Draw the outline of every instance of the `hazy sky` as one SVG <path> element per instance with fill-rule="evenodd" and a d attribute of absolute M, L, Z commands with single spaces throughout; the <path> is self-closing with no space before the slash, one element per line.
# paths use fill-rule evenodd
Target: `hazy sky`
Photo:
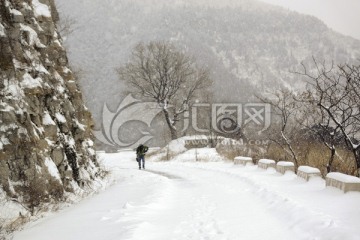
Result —
<path fill-rule="evenodd" d="M 261 1 L 270 3 L 282 6 L 299 12 L 308 14 L 313 15 L 324 21 L 328 26 L 334 30 L 343 34 L 351 36 L 360 40 L 360 0 L 259 0 Z"/>

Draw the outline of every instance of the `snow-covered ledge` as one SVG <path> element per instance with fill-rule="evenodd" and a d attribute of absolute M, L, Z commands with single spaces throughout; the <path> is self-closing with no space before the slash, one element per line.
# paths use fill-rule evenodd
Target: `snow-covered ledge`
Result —
<path fill-rule="evenodd" d="M 279 161 L 276 166 L 276 171 L 282 174 L 285 174 L 286 171 L 290 171 L 295 172 L 295 166 L 293 162 L 283 161 Z"/>
<path fill-rule="evenodd" d="M 270 167 L 275 168 L 275 162 L 274 160 L 266 159 L 260 159 L 258 163 L 258 167 L 264 169 L 266 169 Z"/>
<path fill-rule="evenodd" d="M 248 164 L 253 164 L 253 161 L 251 157 L 247 157 L 237 156 L 239 157 L 235 157 L 234 160 L 234 164 L 237 164 L 246 166 Z"/>
<path fill-rule="evenodd" d="M 298 168 L 297 175 L 300 177 L 306 180 L 307 182 L 312 177 L 321 177 L 321 173 L 319 169 L 318 168 L 314 168 L 309 166 L 301 166 Z"/>
<path fill-rule="evenodd" d="M 338 188 L 344 192 L 355 191 L 360 191 L 360 178 L 359 178 L 341 173 L 335 172 L 331 172 L 333 173 L 328 173 L 326 177 L 326 186 L 330 186 L 333 187 Z"/>

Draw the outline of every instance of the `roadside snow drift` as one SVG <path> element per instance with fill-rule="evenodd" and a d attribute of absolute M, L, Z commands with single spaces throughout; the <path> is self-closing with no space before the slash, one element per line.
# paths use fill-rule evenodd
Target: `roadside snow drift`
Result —
<path fill-rule="evenodd" d="M 116 239 L 129 240 L 180 240 L 191 239 L 236 240 L 240 239 L 293 240 L 355 240 L 359 239 L 360 207 L 359 209 L 360 193 L 350 192 L 345 194 L 334 188 L 325 188 L 324 180 L 318 177 L 312 178 L 307 182 L 288 171 L 283 175 L 270 168 L 266 170 L 253 166 L 241 166 L 220 161 L 212 149 L 197 150 L 200 156 L 218 160 L 215 162 L 196 162 L 195 149 L 183 152 L 170 162 L 147 162 L 147 170 L 138 170 L 134 152 L 111 154 L 100 153 L 104 163 L 112 173 L 112 178 L 117 181 L 112 187 L 96 196 L 86 200 L 57 214 L 29 225 L 22 231 L 15 234 L 14 240 L 44 239 L 61 240 L 95 239 L 110 240 Z"/>

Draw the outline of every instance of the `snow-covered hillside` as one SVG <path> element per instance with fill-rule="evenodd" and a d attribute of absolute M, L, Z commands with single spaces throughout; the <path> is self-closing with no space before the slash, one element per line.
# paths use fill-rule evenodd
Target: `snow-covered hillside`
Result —
<path fill-rule="evenodd" d="M 104 164 L 112 171 L 112 176 L 119 181 L 104 192 L 50 217 L 42 219 L 28 226 L 22 231 L 15 234 L 14 240 L 37 239 L 35 240 L 60 239 L 74 240 L 78 239 L 95 240 L 99 239 L 164 240 L 206 239 L 213 240 L 236 240 L 240 239 L 255 240 L 261 239 L 274 240 L 297 239 L 306 240 L 314 239 L 323 240 L 357 240 L 359 235 L 360 210 L 358 206 L 360 199 L 360 193 L 352 192 L 344 194 L 339 190 L 325 187 L 324 180 L 316 177 L 308 182 L 291 173 L 280 175 L 272 169 L 266 170 L 259 169 L 255 166 L 242 167 L 221 161 L 209 163 L 195 162 L 196 158 L 191 152 L 186 152 L 178 156 L 178 161 L 162 162 L 148 162 L 145 170 L 138 170 L 133 151 L 114 154 L 100 154 Z M 214 154 L 212 150 L 208 149 L 209 158 Z"/>
<path fill-rule="evenodd" d="M 290 69 L 298 67 L 302 61 L 309 63 L 314 55 L 318 59 L 339 62 L 352 61 L 360 56 L 360 42 L 333 32 L 317 18 L 300 14 L 252 0 L 236 1 L 203 1 L 191 0 L 175 1 L 155 0 L 149 1 L 107 0 L 79 1 L 63 0 L 58 2 L 61 16 L 69 16 L 77 21 L 74 33 L 68 37 L 66 43 L 70 50 L 70 60 L 77 67 L 81 67 L 84 72 L 82 84 L 87 102 L 96 119 L 100 120 L 101 108 L 106 101 L 114 110 L 122 98 L 123 87 L 118 80 L 115 69 L 126 62 L 133 46 L 141 41 L 162 40 L 170 41 L 185 51 L 194 55 L 200 63 L 210 68 L 215 82 L 214 89 L 217 101 L 251 101 L 254 91 L 262 92 L 280 85 L 296 88 L 303 84 L 300 77 L 290 73 Z"/>

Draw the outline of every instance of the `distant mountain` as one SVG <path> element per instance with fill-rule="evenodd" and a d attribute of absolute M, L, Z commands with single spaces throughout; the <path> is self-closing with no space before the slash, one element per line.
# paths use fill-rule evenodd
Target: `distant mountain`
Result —
<path fill-rule="evenodd" d="M 282 8 L 251 0 L 233 1 L 200 1 L 196 0 L 176 1 L 154 0 L 150 1 L 128 0 L 100 0 L 84 1 L 61 0 L 60 11 L 62 16 L 69 16 L 77 20 L 76 30 L 66 41 L 70 51 L 70 59 L 75 66 L 83 68 L 84 74 L 82 86 L 88 104 L 96 119 L 100 116 L 102 106 L 106 101 L 114 110 L 122 97 L 121 93 L 124 88 L 120 84 L 114 69 L 126 62 L 133 46 L 140 41 L 167 40 L 195 56 L 200 63 L 206 65 L 211 69 L 215 82 L 215 96 L 218 101 L 252 101 L 254 92 L 258 93 L 280 86 L 298 88 L 304 85 L 300 77 L 290 73 L 291 69 L 297 68 L 304 61 L 309 67 L 313 56 L 320 60 L 334 61 L 335 63 L 352 62 L 360 58 L 360 41 L 352 38 L 343 36 L 331 30 L 317 18 L 292 12 Z"/>

